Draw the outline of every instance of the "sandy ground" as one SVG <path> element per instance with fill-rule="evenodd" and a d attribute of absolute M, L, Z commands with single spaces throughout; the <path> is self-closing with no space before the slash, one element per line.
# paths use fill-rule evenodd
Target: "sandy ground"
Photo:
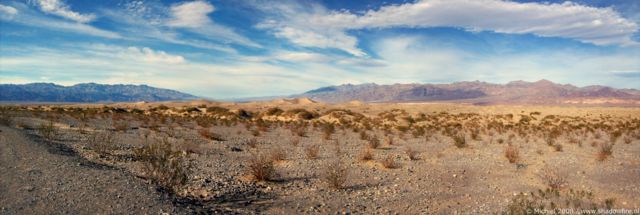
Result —
<path fill-rule="evenodd" d="M 65 114 L 41 113 L 14 113 L 13 124 L 21 129 L 2 127 L 2 172 L 9 172 L 2 177 L 2 197 L 3 213 L 13 214 L 36 213 L 49 210 L 65 213 L 154 213 L 162 211 L 173 213 L 200 213 L 332 214 L 339 213 L 372 214 L 490 214 L 503 212 L 517 193 L 536 191 L 548 187 L 539 175 L 544 168 L 554 168 L 566 176 L 567 186 L 561 190 L 585 190 L 593 193 L 593 202 L 603 202 L 607 199 L 614 199 L 614 208 L 640 209 L 640 142 L 637 128 L 623 134 L 613 146 L 613 155 L 602 161 L 596 159 L 601 144 L 608 142 L 610 134 L 604 131 L 568 134 L 559 137 L 557 141 L 563 148 L 559 151 L 547 145 L 543 136 L 537 133 L 524 137 L 512 130 L 500 133 L 486 128 L 486 123 L 498 115 L 513 114 L 515 123 L 523 116 L 538 111 L 536 123 L 546 116 L 554 115 L 564 120 L 583 119 L 590 124 L 602 119 L 607 123 L 638 124 L 640 109 L 607 107 L 477 106 L 443 104 L 350 104 L 332 105 L 312 103 L 301 104 L 281 102 L 245 103 L 244 104 L 200 102 L 163 104 L 173 108 L 203 105 L 262 112 L 274 107 L 286 110 L 301 108 L 322 113 L 335 108 L 348 109 L 373 119 L 395 109 L 404 110 L 403 116 L 414 116 L 422 112 L 431 118 L 444 111 L 450 114 L 477 113 L 483 120 L 480 126 L 483 130 L 477 140 L 467 137 L 467 147 L 457 148 L 450 137 L 439 131 L 416 137 L 392 129 L 393 144 L 386 143 L 384 129 L 366 130 L 367 134 L 381 139 L 381 147 L 372 150 L 375 158 L 369 162 L 358 159 L 370 141 L 360 139 L 360 133 L 350 128 L 339 128 L 326 140 L 321 128 L 309 126 L 302 137 L 296 136 L 287 125 L 273 125 L 255 136 L 256 124 L 241 121 L 202 126 L 192 116 L 177 120 L 169 119 L 152 130 L 141 118 L 126 115 L 127 129 L 116 132 L 118 148 L 107 155 L 96 155 L 86 134 L 78 132 L 81 121 Z M 129 158 L 132 150 L 145 144 L 145 135 L 158 139 L 167 138 L 176 145 L 188 145 L 193 153 L 187 153 L 195 167 L 185 188 L 177 192 L 178 198 L 168 197 L 167 192 L 158 191 L 145 179 L 139 178 L 141 162 Z M 258 155 L 281 151 L 286 159 L 274 163 L 277 175 L 269 181 L 256 182 L 248 171 L 248 161 Z M 52 116 L 58 116 L 55 120 L 58 133 L 52 142 L 68 148 L 74 156 L 51 153 L 50 146 L 32 130 Z M 347 179 L 342 189 L 331 188 L 325 181 L 326 168 L 338 159 L 347 166 Z M 89 133 L 113 130 L 113 119 L 110 114 L 91 118 L 84 122 Z M 508 144 L 518 148 L 520 156 L 517 163 L 509 163 L 504 152 Z M 156 103 L 112 104 L 119 107 L 146 109 L 160 105 Z M 224 141 L 211 140 L 197 134 L 203 128 L 222 136 Z M 320 151 L 317 159 L 307 158 L 307 149 L 317 145 Z M 395 168 L 385 168 L 380 162 L 389 157 L 397 163 Z M 411 160 L 405 151 L 410 148 L 419 152 L 417 160 Z M 250 144 L 252 139 L 257 142 L 255 147 Z M 285 117 L 275 121 L 291 120 Z"/>

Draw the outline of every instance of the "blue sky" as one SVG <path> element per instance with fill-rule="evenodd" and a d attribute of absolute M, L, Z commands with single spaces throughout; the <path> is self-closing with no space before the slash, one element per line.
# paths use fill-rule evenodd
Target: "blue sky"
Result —
<path fill-rule="evenodd" d="M 332 0 L 328 1 L 217 1 L 111 0 L 97 1 L 75 0 L 0 0 L 0 83 L 52 82 L 65 85 L 87 82 L 144 84 L 173 89 L 211 98 L 250 97 L 293 94 L 329 85 L 369 83 L 389 84 L 398 83 L 442 83 L 477 80 L 498 83 L 520 80 L 534 81 L 544 79 L 581 86 L 598 84 L 624 88 L 640 88 L 640 1 L 610 0 L 554 1 L 456 0 L 386 1 L 361 0 L 357 1 Z"/>

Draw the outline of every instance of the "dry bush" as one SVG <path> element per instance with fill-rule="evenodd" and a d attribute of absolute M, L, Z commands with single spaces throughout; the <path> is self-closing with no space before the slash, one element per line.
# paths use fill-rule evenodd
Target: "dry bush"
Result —
<path fill-rule="evenodd" d="M 323 136 L 323 137 L 325 140 L 329 140 L 331 137 L 331 136 L 335 131 L 335 127 L 334 125 L 330 123 L 327 123 L 322 126 Z"/>
<path fill-rule="evenodd" d="M 320 150 L 320 145 L 314 144 L 312 145 L 310 145 L 305 148 L 305 152 L 307 160 L 308 159 L 314 159 L 318 158 Z"/>
<path fill-rule="evenodd" d="M 519 149 L 516 147 L 510 144 L 509 143 L 505 149 L 504 153 L 506 158 L 507 158 L 510 163 L 516 163 L 519 159 Z"/>
<path fill-rule="evenodd" d="M 390 145 L 388 146 L 394 145 L 394 141 L 393 136 L 385 136 L 385 137 L 384 141 L 386 145 Z"/>
<path fill-rule="evenodd" d="M 540 179 L 551 189 L 555 190 L 559 190 L 567 186 L 568 184 L 567 177 L 563 172 L 562 174 L 559 170 L 546 166 L 540 170 L 539 175 Z"/>
<path fill-rule="evenodd" d="M 454 145 L 459 148 L 463 148 L 467 146 L 466 139 L 465 135 L 463 134 L 460 134 L 452 136 L 452 138 L 454 141 Z"/>
<path fill-rule="evenodd" d="M 369 161 L 374 159 L 374 151 L 369 148 L 364 148 L 360 154 L 359 159 L 363 161 Z"/>
<path fill-rule="evenodd" d="M 115 142 L 116 136 L 114 132 L 110 131 L 106 131 L 104 132 L 98 132 L 91 134 L 88 138 L 89 144 L 91 148 L 99 154 L 103 155 L 108 154 L 117 147 L 114 146 Z"/>
<path fill-rule="evenodd" d="M 378 136 L 371 136 L 373 137 L 369 138 L 368 143 L 369 148 L 373 149 L 377 149 L 380 145 L 380 140 L 376 137 Z"/>
<path fill-rule="evenodd" d="M 410 159 L 411 160 L 417 160 L 421 159 L 419 157 L 420 152 L 414 148 L 409 146 L 405 150 L 405 152 Z"/>
<path fill-rule="evenodd" d="M 271 158 L 272 161 L 278 161 L 278 162 L 286 160 L 288 156 L 287 155 L 287 151 L 281 147 L 277 146 L 272 148 L 271 149 L 268 154 Z"/>
<path fill-rule="evenodd" d="M 514 197 L 507 206 L 501 213 L 504 215 L 524 215 L 552 213 L 555 214 L 562 214 L 559 209 L 567 208 L 574 212 L 581 211 L 596 211 L 596 209 L 611 209 L 614 205 L 614 199 L 610 198 L 605 199 L 603 202 L 597 202 L 592 192 L 586 191 L 573 190 L 565 191 L 561 191 L 550 189 L 543 190 L 538 190 L 537 192 L 525 193 L 521 193 L 514 196 Z"/>
<path fill-rule="evenodd" d="M 561 144 L 557 143 L 553 145 L 553 147 L 556 152 L 560 152 L 563 151 L 563 146 Z"/>
<path fill-rule="evenodd" d="M 369 135 L 364 131 L 361 131 L 359 134 L 360 139 L 363 140 L 367 140 L 369 139 Z"/>
<path fill-rule="evenodd" d="M 251 131 L 252 136 L 257 137 L 261 135 L 260 131 L 257 129 Z"/>
<path fill-rule="evenodd" d="M 191 172 L 192 166 L 187 157 L 180 151 L 174 150 L 169 140 L 165 138 L 161 141 L 157 141 L 147 144 L 140 148 L 134 149 L 134 153 L 143 163 L 145 176 L 161 186 L 175 191 L 179 187 L 183 186 L 187 183 L 188 177 Z"/>
<path fill-rule="evenodd" d="M 249 146 L 251 148 L 256 148 L 258 144 L 258 140 L 255 138 L 250 138 L 245 144 Z"/>
<path fill-rule="evenodd" d="M 338 189 L 342 189 L 347 180 L 348 176 L 348 165 L 343 162 L 343 161 L 339 159 L 335 159 L 335 160 L 329 163 L 324 173 L 325 173 L 324 178 L 327 183 L 331 188 Z"/>
<path fill-rule="evenodd" d="M 57 133 L 57 129 L 54 124 L 52 120 L 50 120 L 46 123 L 42 123 L 38 126 L 37 130 L 40 135 L 45 139 L 49 141 L 53 140 L 55 137 Z"/>
<path fill-rule="evenodd" d="M 293 138 L 291 141 L 291 143 L 292 145 L 297 147 L 300 143 L 300 139 L 296 137 L 297 138 Z"/>
<path fill-rule="evenodd" d="M 632 140 L 629 136 L 626 136 L 623 140 L 623 141 L 625 144 L 629 144 L 633 141 Z"/>
<path fill-rule="evenodd" d="M 304 137 L 306 136 L 307 129 L 305 128 L 307 127 L 302 124 L 294 124 L 291 128 L 291 132 L 295 135 L 293 136 Z"/>
<path fill-rule="evenodd" d="M 597 156 L 597 160 L 602 161 L 606 160 L 609 156 L 612 156 L 613 150 L 613 145 L 615 144 L 609 143 L 602 143 L 601 145 L 600 143 L 600 148 L 599 148 Z"/>
<path fill-rule="evenodd" d="M 226 141 L 226 139 L 222 137 L 222 135 L 212 132 L 208 129 L 204 128 L 203 129 L 199 129 L 198 132 L 201 136 L 207 139 L 217 141 Z"/>
<path fill-rule="evenodd" d="M 393 169 L 398 167 L 398 166 L 393 155 L 388 155 L 386 158 L 381 161 L 382 166 L 388 169 Z"/>
<path fill-rule="evenodd" d="M 253 156 L 249 159 L 247 167 L 249 172 L 254 179 L 258 181 L 269 181 L 274 179 L 275 175 L 275 168 L 271 156 L 263 154 Z"/>

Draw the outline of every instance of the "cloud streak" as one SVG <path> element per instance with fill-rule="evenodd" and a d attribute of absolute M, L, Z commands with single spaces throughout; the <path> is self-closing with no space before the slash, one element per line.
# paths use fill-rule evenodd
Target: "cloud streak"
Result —
<path fill-rule="evenodd" d="M 82 14 L 71 10 L 69 5 L 65 4 L 62 0 L 33 0 L 32 2 L 36 4 L 42 11 L 46 13 L 55 15 L 71 20 L 83 23 L 94 21 L 93 20 L 97 17 L 93 14 Z"/>
<path fill-rule="evenodd" d="M 294 3 L 273 6 L 258 4 L 254 6 L 268 14 L 269 19 L 257 25 L 258 28 L 270 30 L 276 37 L 285 38 L 299 46 L 340 49 L 356 56 L 364 56 L 363 51 L 357 47 L 357 38 L 348 34 L 348 30 L 369 29 L 402 28 L 456 27 L 471 31 L 488 31 L 512 34 L 532 34 L 543 37 L 553 37 L 566 38 L 599 45 L 638 45 L 637 41 L 632 40 L 633 34 L 638 31 L 638 24 L 626 19 L 611 8 L 596 8 L 569 2 L 559 4 L 537 3 L 521 3 L 499 0 L 422 0 L 409 3 L 383 6 L 376 10 L 370 10 L 363 13 L 354 13 L 347 11 L 333 11 L 316 4 L 305 5 Z"/>

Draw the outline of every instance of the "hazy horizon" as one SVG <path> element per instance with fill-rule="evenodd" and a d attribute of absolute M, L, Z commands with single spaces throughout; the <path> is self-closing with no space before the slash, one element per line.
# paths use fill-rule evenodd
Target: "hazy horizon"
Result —
<path fill-rule="evenodd" d="M 254 0 L 241 2 L 152 0 L 146 1 L 115 1 L 44 0 L 20 1 L 10 0 L 0 3 L 0 21 L 3 27 L 0 33 L 0 83 L 15 83 L 50 82 L 63 85 L 92 82 L 106 84 L 141 84 L 170 89 L 205 97 L 221 99 L 289 95 L 327 86 L 344 84 L 445 83 L 476 80 L 502 84 L 515 80 L 534 81 L 545 79 L 558 83 L 578 86 L 601 85 L 617 88 L 640 89 L 640 1 L 581 0 L 569 2 L 560 1 L 436 0 L 378 2 L 374 1 L 282 1 L 278 2 Z"/>

